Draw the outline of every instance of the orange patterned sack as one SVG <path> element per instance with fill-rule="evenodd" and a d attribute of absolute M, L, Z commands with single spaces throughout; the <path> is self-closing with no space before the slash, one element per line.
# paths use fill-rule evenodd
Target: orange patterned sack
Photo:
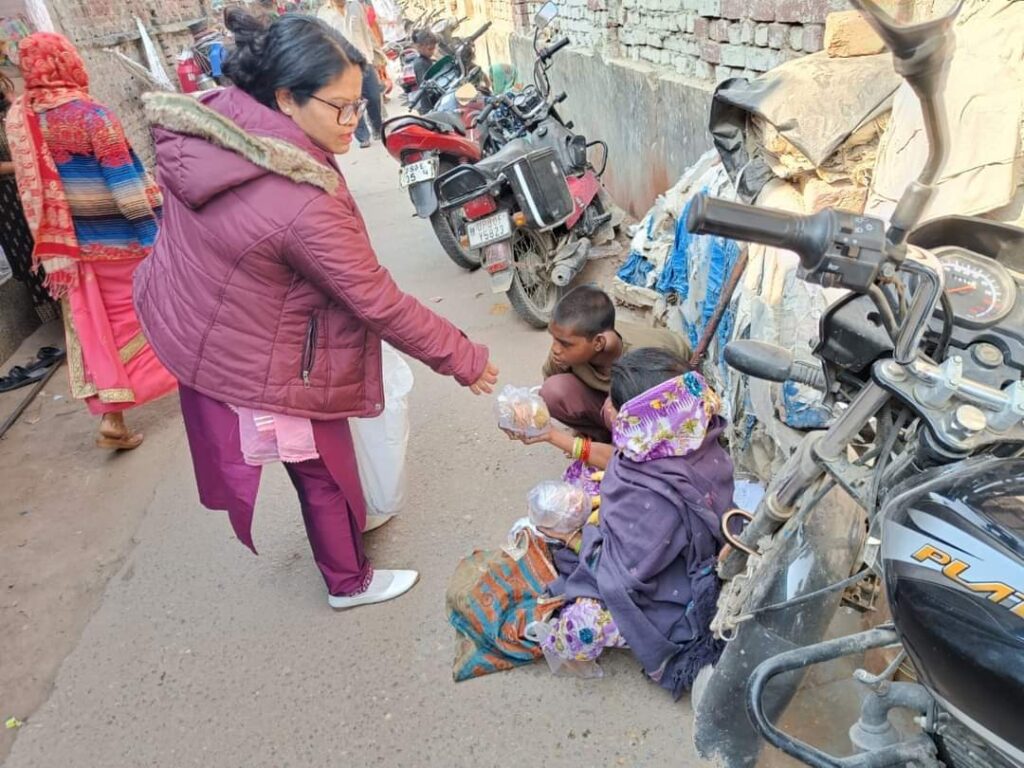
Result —
<path fill-rule="evenodd" d="M 525 639 L 525 630 L 532 623 L 549 619 L 564 603 L 563 597 L 546 597 L 546 589 L 558 576 L 545 542 L 528 530 L 521 530 L 509 550 L 478 550 L 458 564 L 447 591 L 446 602 L 450 622 L 457 632 L 456 656 L 453 673 L 456 682 L 535 662 L 543 655 L 538 643 Z"/>

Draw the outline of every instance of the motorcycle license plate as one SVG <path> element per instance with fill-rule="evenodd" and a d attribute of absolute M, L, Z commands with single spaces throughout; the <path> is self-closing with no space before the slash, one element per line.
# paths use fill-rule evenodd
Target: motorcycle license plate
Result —
<path fill-rule="evenodd" d="M 478 249 L 494 242 L 509 239 L 512 233 L 511 220 L 507 212 L 504 211 L 480 220 L 467 223 L 467 234 L 471 249 Z"/>
<path fill-rule="evenodd" d="M 416 184 L 432 180 L 437 176 L 438 162 L 437 158 L 428 158 L 428 159 L 409 164 L 402 167 L 400 171 L 400 184 L 403 189 Z"/>

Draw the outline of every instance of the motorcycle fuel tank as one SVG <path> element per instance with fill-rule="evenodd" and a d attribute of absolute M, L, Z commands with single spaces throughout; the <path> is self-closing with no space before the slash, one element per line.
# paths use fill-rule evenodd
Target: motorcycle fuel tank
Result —
<path fill-rule="evenodd" d="M 988 459 L 970 460 L 929 474 L 887 500 L 882 517 L 882 554 L 886 586 L 895 626 L 923 684 L 948 713 L 1003 752 L 1014 764 L 1024 764 L 1024 728 L 1020 727 L 1024 704 L 1024 459 Z"/>

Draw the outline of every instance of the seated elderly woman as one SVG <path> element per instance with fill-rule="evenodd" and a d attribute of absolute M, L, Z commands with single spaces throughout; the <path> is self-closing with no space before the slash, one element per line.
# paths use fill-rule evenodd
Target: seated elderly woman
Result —
<path fill-rule="evenodd" d="M 650 677 L 677 697 L 692 686 L 699 669 L 716 661 L 721 647 L 708 630 L 720 588 L 714 567 L 722 543 L 721 518 L 732 506 L 734 466 L 719 440 L 725 425 L 718 397 L 683 359 L 666 350 L 645 348 L 629 352 L 616 362 L 611 373 L 610 405 L 612 446 L 599 452 L 607 468 L 600 482 L 601 503 L 598 518 L 572 534 L 556 536 L 565 544 L 554 548 L 554 561 L 562 578 L 550 588 L 554 594 L 564 593 L 567 601 L 542 644 L 547 655 L 567 660 L 595 660 L 605 647 L 628 646 Z"/>

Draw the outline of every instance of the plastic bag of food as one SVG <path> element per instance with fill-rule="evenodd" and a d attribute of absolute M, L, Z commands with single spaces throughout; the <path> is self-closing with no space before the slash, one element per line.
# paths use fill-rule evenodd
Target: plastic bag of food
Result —
<path fill-rule="evenodd" d="M 590 498 L 582 489 L 561 481 L 545 481 L 534 487 L 528 495 L 528 507 L 530 520 L 535 526 L 564 534 L 572 533 L 582 527 L 591 513 L 592 509 Z"/>
<path fill-rule="evenodd" d="M 547 433 L 551 428 L 549 411 L 537 388 L 532 389 L 507 385 L 498 395 L 496 408 L 500 428 L 528 438 L 537 437 Z"/>

